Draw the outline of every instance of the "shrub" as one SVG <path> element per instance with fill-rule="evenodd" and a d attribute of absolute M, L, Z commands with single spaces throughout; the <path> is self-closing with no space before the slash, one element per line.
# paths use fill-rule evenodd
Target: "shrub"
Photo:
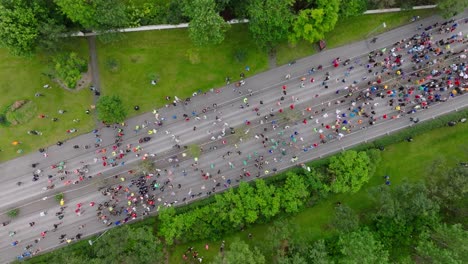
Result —
<path fill-rule="evenodd" d="M 8 211 L 7 215 L 11 218 L 13 218 L 17 217 L 19 213 L 19 209 L 17 208 L 13 209 L 10 209 L 12 210 Z"/>
<path fill-rule="evenodd" d="M 79 57 L 76 53 L 72 52 L 68 53 L 64 53 L 60 54 L 53 59 L 54 69 L 54 73 L 55 77 L 61 81 L 69 88 L 74 89 L 81 77 L 81 73 L 86 72 L 87 70 L 87 62 L 83 59 Z"/>
<path fill-rule="evenodd" d="M 98 119 L 108 124 L 119 123 L 124 121 L 127 115 L 127 112 L 120 97 L 114 95 L 112 96 L 101 96 L 96 106 L 98 115 Z"/>

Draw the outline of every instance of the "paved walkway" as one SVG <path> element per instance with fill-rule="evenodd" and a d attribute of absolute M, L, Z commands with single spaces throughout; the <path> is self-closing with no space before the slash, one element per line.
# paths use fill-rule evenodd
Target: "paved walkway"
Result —
<path fill-rule="evenodd" d="M 96 105 L 100 95 L 96 94 L 101 92 L 100 80 L 98 62 L 96 43 L 96 36 L 89 36 L 87 37 L 89 52 L 90 64 L 92 76 L 92 84 L 94 87 L 93 104 Z M 96 111 L 93 111 L 94 114 L 93 117 L 95 121 L 97 129 L 98 128 L 102 126 L 100 121 L 98 119 L 96 113 Z"/>
<path fill-rule="evenodd" d="M 189 23 L 180 23 L 182 24 L 171 25 L 167 24 L 157 25 L 150 25 L 137 27 L 127 28 L 120 29 L 120 32 L 134 32 L 143 31 L 162 30 L 173 29 L 184 28 L 188 28 Z M 385 13 L 394 12 L 407 11 L 400 8 L 391 8 L 387 9 L 366 10 L 363 14 L 372 14 Z M 80 32 L 76 32 L 69 35 L 78 37 L 87 36 L 93 36 L 101 34 L 97 32 L 86 33 Z M 247 19 L 233 19 L 226 22 L 230 24 L 248 23 L 250 21 Z M 436 5 L 427 5 L 423 6 L 417 6 L 413 7 L 414 10 L 421 9 L 431 9 L 436 7 Z"/>

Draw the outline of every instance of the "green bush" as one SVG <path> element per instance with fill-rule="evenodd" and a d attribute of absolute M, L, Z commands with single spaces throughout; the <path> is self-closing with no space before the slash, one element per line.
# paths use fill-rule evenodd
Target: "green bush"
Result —
<path fill-rule="evenodd" d="M 75 52 L 71 52 L 69 53 L 63 53 L 58 55 L 53 59 L 54 69 L 54 76 L 57 78 L 70 89 L 74 89 L 78 82 L 81 78 L 81 74 L 87 71 L 87 62 L 83 59 L 79 57 Z"/>
<path fill-rule="evenodd" d="M 119 96 L 113 95 L 111 96 L 101 96 L 98 101 L 96 107 L 98 115 L 98 119 L 104 122 L 104 123 L 111 124 L 123 122 L 127 116 L 128 112 L 124 106 L 122 101 Z"/>
<path fill-rule="evenodd" d="M 188 22 L 189 20 L 184 14 L 182 10 L 183 10 L 184 2 L 182 1 L 176 0 L 172 0 L 169 5 L 167 11 L 166 22 L 170 24 L 178 24 Z"/>

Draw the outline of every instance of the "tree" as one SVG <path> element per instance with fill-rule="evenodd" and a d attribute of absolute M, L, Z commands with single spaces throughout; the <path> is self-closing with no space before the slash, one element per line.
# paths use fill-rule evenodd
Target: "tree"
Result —
<path fill-rule="evenodd" d="M 232 188 L 228 191 L 223 193 L 224 198 L 227 200 L 230 207 L 228 212 L 230 224 L 233 227 L 238 228 L 243 227 L 245 223 L 245 219 L 246 215 L 244 205 L 241 199 L 239 194 L 237 194 Z"/>
<path fill-rule="evenodd" d="M 310 248 L 309 246 L 307 254 L 309 261 L 309 263 L 322 264 L 332 263 L 326 247 L 325 242 L 323 239 L 316 241 Z"/>
<path fill-rule="evenodd" d="M 255 198 L 257 199 L 258 208 L 261 215 L 267 219 L 269 219 L 275 216 L 279 213 L 280 205 L 281 200 L 279 195 L 276 194 L 277 190 L 274 185 L 267 185 L 264 180 L 260 179 L 255 181 L 256 190 L 256 194 Z"/>
<path fill-rule="evenodd" d="M 64 14 L 72 21 L 78 24 L 87 29 L 92 29 L 98 24 L 97 19 L 97 6 L 99 1 L 72 0 L 54 0 L 57 5 L 62 12 Z"/>
<path fill-rule="evenodd" d="M 307 187 L 303 179 L 296 174 L 292 172 L 287 172 L 287 178 L 285 183 L 281 191 L 281 204 L 284 209 L 287 213 L 297 213 L 304 206 L 306 202 L 306 198 L 309 196 L 309 192 L 307 191 Z"/>
<path fill-rule="evenodd" d="M 43 23 L 42 23 L 39 29 L 39 37 L 37 41 L 37 46 L 44 49 L 45 51 L 52 52 L 56 52 L 61 50 L 61 46 L 57 44 L 63 36 L 67 35 L 66 31 L 66 27 L 53 19 L 50 19 Z"/>
<path fill-rule="evenodd" d="M 342 256 L 339 260 L 339 263 L 349 264 L 360 263 L 370 264 L 374 263 L 376 264 L 389 263 L 388 258 L 389 254 L 384 248 L 382 244 L 378 241 L 370 231 L 366 229 L 362 229 L 357 231 L 340 235 L 338 242 L 338 246 Z"/>
<path fill-rule="evenodd" d="M 468 232 L 459 224 L 453 225 L 441 224 L 435 227 L 433 231 L 423 233 L 416 249 L 417 256 L 425 263 L 464 263 L 468 257 L 468 250 L 465 242 L 468 241 Z"/>
<path fill-rule="evenodd" d="M 454 16 L 466 9 L 468 6 L 468 0 L 438 0 L 437 3 L 437 7 L 441 12 L 443 17 L 445 18 L 449 18 Z"/>
<path fill-rule="evenodd" d="M 324 34 L 334 29 L 335 24 L 338 20 L 338 15 L 340 4 L 340 0 L 316 0 L 317 8 L 301 10 L 292 23 L 292 31 L 288 36 L 290 42 L 295 43 L 299 40 L 303 39 L 312 43 L 324 38 Z"/>
<path fill-rule="evenodd" d="M 311 169 L 310 171 L 306 170 L 304 170 L 304 180 L 307 186 L 307 188 L 311 194 L 312 198 L 314 201 L 318 201 L 324 198 L 326 198 L 330 190 L 329 186 L 322 181 L 324 181 L 326 176 L 325 177 L 323 173 L 316 171 L 318 170 Z"/>
<path fill-rule="evenodd" d="M 359 227 L 359 219 L 357 215 L 349 206 L 344 205 L 340 205 L 335 207 L 335 211 L 334 218 L 332 221 L 332 226 L 341 232 L 346 233 L 353 231 Z"/>
<path fill-rule="evenodd" d="M 0 3 L 0 45 L 8 48 L 12 54 L 21 56 L 30 55 L 35 51 L 38 46 L 45 46 L 46 48 L 52 46 L 56 43 L 57 36 L 63 32 L 63 26 L 59 26 L 56 21 L 53 13 L 46 5 L 45 1 L 41 0 L 36 1 L 18 0 L 2 0 Z"/>
<path fill-rule="evenodd" d="M 98 101 L 96 106 L 98 114 L 98 118 L 105 123 L 119 123 L 124 121 L 127 115 L 127 112 L 120 97 L 114 95 L 112 96 L 104 96 L 100 97 Z"/>
<path fill-rule="evenodd" d="M 282 41 L 287 40 L 288 33 L 293 17 L 291 10 L 291 5 L 295 2 L 292 0 L 251 0 L 247 8 L 247 12 L 250 20 L 249 25 L 249 29 L 258 45 L 260 48 L 270 50 Z"/>
<path fill-rule="evenodd" d="M 369 0 L 369 3 L 371 8 L 380 9 L 392 7 L 395 5 L 395 0 Z"/>
<path fill-rule="evenodd" d="M 172 0 L 169 4 L 166 16 L 166 19 L 167 23 L 172 24 L 178 24 L 188 22 L 189 20 L 184 14 L 183 9 L 185 4 L 184 1 L 176 0 Z"/>
<path fill-rule="evenodd" d="M 307 241 L 295 242 L 290 245 L 290 249 L 293 253 L 294 258 L 290 259 L 289 262 L 284 262 L 287 263 L 296 264 L 295 260 L 298 260 L 300 264 L 302 260 L 305 260 L 305 263 L 324 264 L 329 264 L 334 263 L 328 251 L 324 240 L 322 239 L 316 241 L 312 244 Z M 302 238 L 306 240 L 308 238 Z M 296 256 L 302 257 L 300 258 Z"/>
<path fill-rule="evenodd" d="M 64 14 L 73 22 L 77 23 L 85 29 L 104 31 L 108 30 L 112 31 L 122 27 L 128 26 L 130 22 L 129 16 L 126 10 L 125 2 L 118 0 L 95 0 L 91 1 L 83 0 L 54 0 Z"/>
<path fill-rule="evenodd" d="M 257 264 L 261 264 L 265 263 L 265 258 L 255 246 L 252 250 L 248 244 L 236 238 L 229 246 L 229 250 L 225 251 L 224 256 L 219 254 L 215 257 L 212 263 L 217 264 L 233 264 L 242 263 Z"/>
<path fill-rule="evenodd" d="M 164 237 L 165 241 L 168 245 L 172 245 L 174 243 L 174 239 L 182 235 L 182 230 L 178 224 L 177 224 L 180 218 L 178 214 L 176 217 L 175 208 L 171 207 L 163 209 L 159 211 L 158 219 L 159 221 L 158 230 L 158 234 L 163 237 Z"/>
<path fill-rule="evenodd" d="M 356 16 L 362 14 L 367 8 L 367 1 L 365 0 L 348 0 L 346 1 L 341 1 L 340 8 L 340 17 L 342 18 L 346 18 Z"/>
<path fill-rule="evenodd" d="M 295 226 L 290 223 L 287 219 L 283 218 L 282 219 L 278 219 L 274 221 L 268 228 L 266 236 L 264 242 L 263 242 L 266 247 L 264 251 L 267 255 L 280 256 L 280 257 L 285 255 L 285 250 L 288 245 L 291 238 L 292 238 L 295 231 Z"/>
<path fill-rule="evenodd" d="M 249 184 L 243 181 L 241 181 L 238 188 L 237 189 L 237 194 L 238 194 L 243 206 L 244 210 L 244 216 L 245 222 L 250 224 L 256 222 L 258 218 L 258 206 L 257 199 L 255 199 L 255 189 Z"/>
<path fill-rule="evenodd" d="M 188 1 L 185 7 L 185 14 L 190 18 L 189 29 L 189 35 L 195 45 L 200 46 L 211 44 L 220 44 L 224 39 L 224 34 L 230 26 L 216 11 L 216 5 L 214 0 L 194 0 L 192 1 Z"/>
<path fill-rule="evenodd" d="M 444 211 L 452 216 L 463 216 L 466 211 L 466 206 L 460 206 L 460 203 L 466 203 L 468 190 L 468 169 L 462 167 L 450 168 L 450 169 L 443 165 L 438 168 L 433 167 L 428 176 L 427 181 L 431 199 L 436 200 Z M 434 164 L 439 164 L 437 160 Z M 439 163 L 442 164 L 446 163 Z"/>
<path fill-rule="evenodd" d="M 358 152 L 351 150 L 331 157 L 329 167 L 328 169 L 332 176 L 331 185 L 331 191 L 338 193 L 344 193 L 348 192 L 355 193 L 362 187 L 362 185 L 369 181 L 370 177 L 369 172 L 369 168 L 370 160 L 365 152 Z"/>
<path fill-rule="evenodd" d="M 398 247 L 409 246 L 414 242 L 411 237 L 420 233 L 424 230 L 438 224 L 439 220 L 438 214 L 439 210 L 438 204 L 429 198 L 429 194 L 427 189 L 423 183 L 409 183 L 405 182 L 392 188 L 384 185 L 374 189 L 369 193 L 376 201 L 376 205 L 375 212 L 372 217 L 375 221 L 375 227 L 383 243 L 390 249 Z"/>
<path fill-rule="evenodd" d="M 308 264 L 308 263 L 305 258 L 297 253 L 296 253 L 291 256 L 287 256 L 279 257 L 277 261 L 278 264 Z"/>
<path fill-rule="evenodd" d="M 127 225 L 110 230 L 108 234 L 103 235 L 100 240 L 93 245 L 96 256 L 103 263 L 163 263 L 164 255 L 162 249 L 162 244 L 153 234 L 152 228 L 145 226 L 135 228 L 128 225 Z"/>

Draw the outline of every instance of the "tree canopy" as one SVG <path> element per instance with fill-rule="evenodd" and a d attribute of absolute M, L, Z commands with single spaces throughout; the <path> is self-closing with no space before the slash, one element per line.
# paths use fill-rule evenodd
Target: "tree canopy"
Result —
<path fill-rule="evenodd" d="M 356 16 L 361 14 L 366 11 L 367 7 L 367 1 L 365 0 L 347 0 L 345 1 L 341 1 L 339 14 L 341 18 L 344 18 Z"/>
<path fill-rule="evenodd" d="M 110 96 L 101 96 L 98 101 L 96 106 L 99 120 L 103 121 L 105 123 L 119 123 L 124 121 L 127 115 L 127 112 L 120 97 L 115 95 Z"/>
<path fill-rule="evenodd" d="M 340 205 L 335 207 L 335 213 L 334 217 L 332 221 L 332 226 L 338 230 L 338 231 L 347 233 L 356 230 L 359 226 L 359 219 L 357 215 L 349 206 L 345 205 Z"/>
<path fill-rule="evenodd" d="M 192 1 L 188 1 L 184 9 L 186 15 L 190 18 L 189 29 L 189 35 L 195 45 L 201 46 L 209 44 L 220 44 L 224 39 L 224 35 L 230 26 L 216 11 L 216 4 L 214 0 L 194 0 Z"/>
<path fill-rule="evenodd" d="M 57 36 L 63 32 L 64 27 L 58 24 L 53 10 L 47 5 L 46 1 L 40 0 L 36 1 L 18 0 L 2 0 L 0 3 L 0 45 L 8 48 L 11 53 L 17 55 L 30 55 L 40 46 L 48 48 L 52 47 L 56 44 Z"/>
<path fill-rule="evenodd" d="M 464 263 L 468 258 L 468 249 L 466 243 L 468 240 L 468 232 L 459 224 L 449 225 L 445 224 L 440 224 L 430 231 L 423 233 L 419 242 L 416 248 L 417 256 L 422 259 L 426 263 Z"/>
<path fill-rule="evenodd" d="M 311 43 L 324 38 L 324 34 L 334 29 L 335 24 L 338 20 L 338 13 L 340 9 L 340 0 L 316 0 L 317 8 L 305 9 L 301 10 L 292 23 L 292 30 L 289 36 L 289 40 L 294 43 L 301 39 L 303 39 Z"/>
<path fill-rule="evenodd" d="M 247 12 L 250 20 L 249 25 L 249 29 L 260 48 L 269 50 L 273 48 L 282 41 L 286 40 L 293 17 L 291 10 L 291 5 L 295 2 L 292 0 L 251 0 L 251 1 L 247 8 Z"/>
<path fill-rule="evenodd" d="M 468 0 L 438 0 L 437 3 L 437 7 L 441 12 L 443 17 L 445 18 L 449 18 L 458 14 L 464 10 L 468 7 Z"/>
<path fill-rule="evenodd" d="M 354 232 L 344 234 L 339 237 L 338 245 L 340 249 L 342 256 L 339 260 L 339 263 L 348 264 L 346 263 L 353 264 L 358 263 L 373 264 L 371 263 L 380 264 L 389 263 L 388 259 L 389 253 L 385 250 L 383 246 L 374 236 L 372 232 L 366 229 L 362 229 Z"/>
<path fill-rule="evenodd" d="M 333 156 L 330 160 L 329 171 L 332 175 L 331 184 L 331 191 L 338 193 L 344 193 L 348 192 L 355 193 L 370 179 L 369 170 L 370 160 L 365 152 L 358 152 L 351 150 L 342 153 L 342 154 Z"/>
<path fill-rule="evenodd" d="M 418 183 L 414 184 L 405 182 L 392 188 L 384 185 L 372 190 L 370 194 L 376 201 L 376 210 L 373 215 L 375 227 L 379 234 L 383 243 L 389 248 L 397 246 L 409 246 L 413 241 L 411 237 L 437 224 L 440 220 L 438 215 L 439 209 L 438 203 L 430 199 L 428 191 L 426 187 L 423 183 Z"/>
<path fill-rule="evenodd" d="M 229 249 L 224 252 L 224 256 L 218 254 L 215 258 L 212 263 L 217 264 L 233 264 L 242 263 L 257 264 L 261 264 L 266 263 L 265 258 L 260 252 L 257 248 L 250 248 L 248 244 L 238 239 L 236 239 L 229 245 Z"/>
<path fill-rule="evenodd" d="M 282 205 L 285 211 L 289 213 L 295 213 L 299 212 L 302 207 L 305 206 L 307 200 L 306 199 L 309 195 L 306 185 L 302 177 L 300 177 L 296 174 L 288 172 L 286 181 L 281 194 Z"/>
<path fill-rule="evenodd" d="M 126 6 L 124 1 L 116 0 L 95 0 L 91 1 L 83 0 L 54 0 L 64 14 L 72 21 L 78 24 L 85 29 L 100 30 L 113 30 L 130 25 L 129 15 L 126 10 Z"/>
<path fill-rule="evenodd" d="M 95 247 L 96 257 L 103 263 L 160 263 L 164 261 L 164 255 L 162 251 L 162 243 L 152 234 L 152 229 L 147 226 L 133 228 L 128 225 L 124 225 L 124 226 L 116 228 L 110 231 L 109 234 L 104 235 L 98 242 L 94 243 L 93 247 Z"/>

